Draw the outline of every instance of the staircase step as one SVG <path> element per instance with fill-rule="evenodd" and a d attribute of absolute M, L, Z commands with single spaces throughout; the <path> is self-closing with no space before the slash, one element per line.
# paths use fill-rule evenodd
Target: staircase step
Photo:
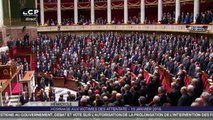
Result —
<path fill-rule="evenodd" d="M 19 99 L 14 99 L 10 100 L 10 103 L 15 103 L 19 102 Z"/>
<path fill-rule="evenodd" d="M 10 99 L 15 98 L 19 98 L 19 95 L 14 95 L 10 96 Z"/>

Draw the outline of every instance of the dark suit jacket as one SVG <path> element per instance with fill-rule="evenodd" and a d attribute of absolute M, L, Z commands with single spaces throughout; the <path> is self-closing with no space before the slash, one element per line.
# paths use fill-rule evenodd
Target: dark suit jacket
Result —
<path fill-rule="evenodd" d="M 20 98 L 20 101 L 22 105 L 23 105 L 29 101 L 29 98 L 26 94 L 24 98 L 23 94 Z"/>
<path fill-rule="evenodd" d="M 133 96 L 130 92 L 128 92 L 123 95 L 124 101 L 125 104 L 130 105 L 132 104 L 132 100 Z"/>
<path fill-rule="evenodd" d="M 171 92 L 167 93 L 167 95 L 169 99 L 172 106 L 177 106 L 177 103 L 179 99 L 181 96 L 181 94 L 179 90 L 177 89 L 173 89 Z"/>
<path fill-rule="evenodd" d="M 44 91 L 43 93 L 41 93 L 40 97 L 41 101 L 46 101 L 47 99 L 47 95 Z"/>
<path fill-rule="evenodd" d="M 124 106 L 125 105 L 123 101 L 119 100 L 120 101 L 116 100 L 113 104 L 115 105 L 113 106 Z"/>
<path fill-rule="evenodd" d="M 187 95 L 183 95 L 179 98 L 177 106 L 190 106 L 191 105 L 190 101 L 190 97 Z"/>
<path fill-rule="evenodd" d="M 38 101 L 38 98 L 36 97 L 32 97 L 31 96 L 30 101 Z"/>

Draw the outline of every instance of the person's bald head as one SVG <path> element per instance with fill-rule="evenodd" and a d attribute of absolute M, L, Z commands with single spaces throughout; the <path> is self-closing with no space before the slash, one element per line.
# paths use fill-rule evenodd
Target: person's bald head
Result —
<path fill-rule="evenodd" d="M 153 101 L 155 103 L 159 102 L 160 101 L 160 97 L 158 96 L 154 96 Z"/>
<path fill-rule="evenodd" d="M 111 95 L 115 97 L 117 93 L 117 91 L 113 90 L 111 94 L 113 94 Z"/>
<path fill-rule="evenodd" d="M 176 88 L 177 86 L 176 82 L 172 82 L 171 84 L 171 88 Z"/>
<path fill-rule="evenodd" d="M 194 86 L 192 85 L 188 85 L 187 88 L 187 92 L 192 93 L 194 92 Z"/>
<path fill-rule="evenodd" d="M 95 95 L 97 100 L 100 100 L 101 98 L 99 94 L 97 94 Z"/>
<path fill-rule="evenodd" d="M 125 84 L 124 89 L 125 91 L 129 91 L 130 90 L 130 86 L 127 84 Z"/>
<path fill-rule="evenodd" d="M 198 79 L 194 78 L 193 78 L 191 82 L 192 85 L 196 85 L 198 81 Z"/>
<path fill-rule="evenodd" d="M 196 98 L 195 101 L 196 102 L 200 104 L 200 106 L 203 106 L 204 104 L 204 102 L 202 98 Z"/>
<path fill-rule="evenodd" d="M 116 100 L 121 100 L 122 99 L 122 95 L 119 93 L 117 93 L 116 96 Z"/>
<path fill-rule="evenodd" d="M 197 102 L 193 102 L 191 105 L 191 107 L 199 107 L 201 105 Z"/>
<path fill-rule="evenodd" d="M 80 101 L 81 106 L 85 106 L 87 103 L 87 98 L 86 97 L 82 97 Z"/>
<path fill-rule="evenodd" d="M 108 97 L 106 96 L 104 96 L 103 99 L 104 102 L 108 102 Z"/>
<path fill-rule="evenodd" d="M 187 94 L 187 89 L 184 85 L 181 89 L 181 94 L 184 95 L 182 94 Z"/>
<path fill-rule="evenodd" d="M 200 99 L 201 97 L 203 101 L 206 102 L 208 101 L 210 95 L 208 94 L 210 93 L 204 92 L 203 92 L 200 97 Z"/>
<path fill-rule="evenodd" d="M 146 98 L 144 96 L 140 96 L 142 97 L 139 97 L 138 101 L 140 105 L 145 105 L 146 101 Z"/>
<path fill-rule="evenodd" d="M 92 90 L 90 88 L 88 91 L 88 94 L 92 94 Z"/>

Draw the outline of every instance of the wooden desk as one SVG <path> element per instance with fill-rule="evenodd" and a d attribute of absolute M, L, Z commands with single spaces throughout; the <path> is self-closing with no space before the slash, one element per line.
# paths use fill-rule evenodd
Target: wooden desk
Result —
<path fill-rule="evenodd" d="M 78 86 L 78 81 L 74 80 L 71 78 L 67 78 L 67 83 L 66 84 L 68 89 L 77 90 Z M 59 87 L 64 88 L 65 86 L 64 82 L 64 78 L 62 77 L 55 77 L 53 78 L 54 82 L 54 86 L 57 87 Z"/>
<path fill-rule="evenodd" d="M 20 80 L 20 82 L 27 82 L 31 80 L 34 74 L 34 71 L 27 71 L 24 76 L 23 79 Z"/>
<path fill-rule="evenodd" d="M 60 87 L 64 88 L 64 81 L 63 77 L 55 77 L 53 78 L 54 82 L 54 86 L 56 87 Z"/>
<path fill-rule="evenodd" d="M 70 78 L 68 78 L 67 83 L 68 86 L 67 87 L 68 89 L 77 90 L 79 85 L 78 86 L 78 81 L 76 80 L 74 80 Z"/>

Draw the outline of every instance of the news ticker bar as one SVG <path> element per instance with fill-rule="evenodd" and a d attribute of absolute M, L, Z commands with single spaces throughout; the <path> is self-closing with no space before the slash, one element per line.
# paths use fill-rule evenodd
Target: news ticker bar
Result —
<path fill-rule="evenodd" d="M 148 114 L 148 112 L 142 113 L 144 112 L 138 113 L 119 113 L 115 112 L 105 113 L 81 113 L 83 112 L 77 113 L 42 113 L 38 113 L 34 112 L 36 113 L 0 113 L 0 118 L 6 118 L 4 117 L 11 118 L 17 117 L 20 118 L 30 118 L 34 117 L 38 118 L 42 117 L 43 118 L 80 118 L 145 118 L 149 117 L 160 118 L 170 118 L 174 117 L 183 118 L 190 118 L 194 117 L 199 118 L 197 117 L 204 118 L 211 118 L 213 117 L 213 113 L 205 113 L 195 112 L 191 113 L 169 112 L 157 112 L 153 113 L 149 112 Z"/>
<path fill-rule="evenodd" d="M 30 107 L 32 106 L 23 106 L 21 107 L 0 107 L 0 111 L 74 111 L 72 112 L 79 111 L 86 111 L 90 112 L 95 111 L 126 111 L 124 112 L 129 111 L 213 111 L 213 107 L 86 107 L 64 106 L 41 106 L 43 107 L 39 106 L 35 107 L 36 106 Z"/>

